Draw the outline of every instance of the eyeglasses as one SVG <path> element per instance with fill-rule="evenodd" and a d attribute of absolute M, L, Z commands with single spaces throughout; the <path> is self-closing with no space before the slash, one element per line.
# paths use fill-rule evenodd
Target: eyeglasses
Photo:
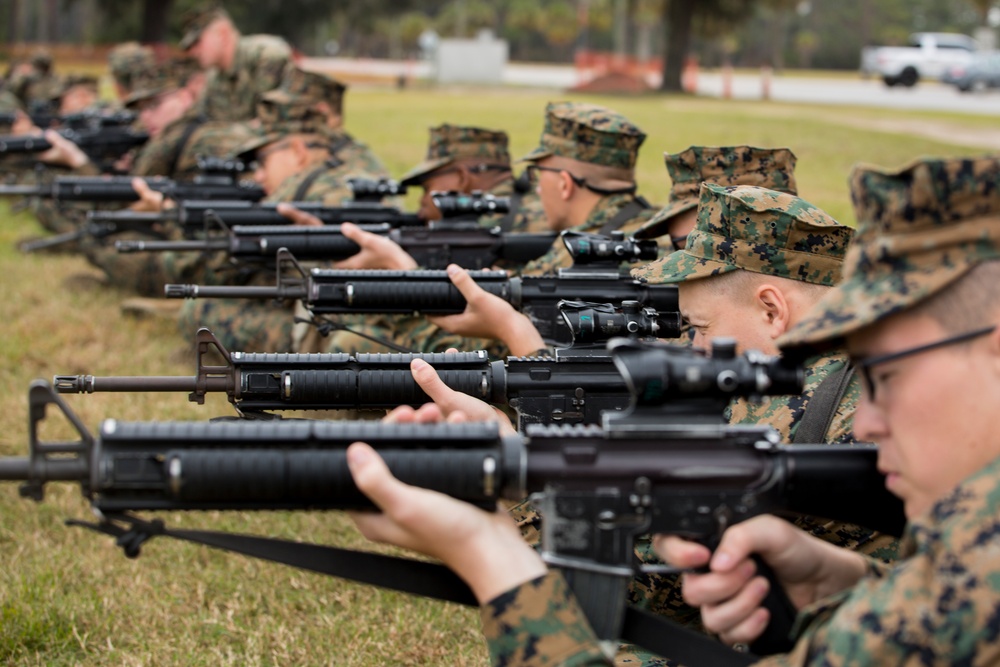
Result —
<path fill-rule="evenodd" d="M 997 326 L 990 326 L 943 339 L 935 342 L 896 352 L 883 355 L 873 356 L 863 359 L 852 360 L 858 370 L 869 399 L 874 402 L 876 396 L 876 383 L 872 375 L 871 369 L 875 366 L 904 358 L 939 348 L 968 341 L 992 333 Z"/>
<path fill-rule="evenodd" d="M 578 186 L 586 186 L 585 179 L 577 177 L 565 169 L 544 166 L 536 164 L 532 164 L 527 166 L 525 170 L 531 182 L 537 184 L 539 177 L 539 172 L 545 171 L 555 173 L 567 173 L 573 182 Z"/>
<path fill-rule="evenodd" d="M 427 181 L 448 174 L 463 171 L 474 174 L 479 174 L 491 171 L 496 171 L 509 172 L 511 169 L 509 165 L 484 163 L 469 165 L 463 165 L 439 168 L 424 175 L 414 182 L 419 186 L 424 186 Z"/>

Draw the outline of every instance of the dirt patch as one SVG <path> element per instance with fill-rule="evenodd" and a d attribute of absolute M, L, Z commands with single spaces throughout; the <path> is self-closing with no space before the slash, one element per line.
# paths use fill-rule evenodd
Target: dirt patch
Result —
<path fill-rule="evenodd" d="M 914 135 L 946 143 L 989 149 L 1000 149 L 1000 129 L 992 130 L 981 127 L 970 127 L 948 122 L 914 119 L 878 119 L 831 115 L 822 117 L 827 122 L 859 128 L 899 134 Z"/>

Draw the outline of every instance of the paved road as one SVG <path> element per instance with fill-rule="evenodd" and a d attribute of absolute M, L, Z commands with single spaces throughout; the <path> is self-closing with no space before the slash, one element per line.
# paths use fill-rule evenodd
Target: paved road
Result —
<path fill-rule="evenodd" d="M 813 78 L 798 76 L 782 77 L 776 76 L 771 79 L 770 98 L 777 101 L 867 106 L 916 110 L 950 111 L 986 115 L 1000 115 L 1000 91 L 975 94 L 962 94 L 952 87 L 930 82 L 918 84 L 915 88 L 888 88 L 877 80 Z M 303 62 L 305 67 L 353 77 L 394 78 L 402 74 L 415 77 L 429 77 L 431 72 L 428 63 L 363 59 L 313 58 Z M 544 88 L 568 88 L 580 82 L 577 72 L 570 66 L 511 63 L 504 70 L 503 83 Z M 731 88 L 733 98 L 752 100 L 762 98 L 762 80 L 760 76 L 740 74 L 733 76 Z M 717 73 L 701 73 L 697 79 L 697 93 L 706 96 L 721 97 L 723 88 L 722 76 Z"/>

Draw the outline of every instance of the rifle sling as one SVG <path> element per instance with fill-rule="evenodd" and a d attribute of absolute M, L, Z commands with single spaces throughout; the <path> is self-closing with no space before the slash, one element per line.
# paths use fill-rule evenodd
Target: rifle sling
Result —
<path fill-rule="evenodd" d="M 343 160 L 336 156 L 337 152 L 350 145 L 353 141 L 351 137 L 346 134 L 328 147 L 330 155 L 322 164 L 306 176 L 296 189 L 291 201 L 305 201 L 305 197 L 309 190 L 315 182 L 325 171 L 334 169 L 344 164 Z"/>
<path fill-rule="evenodd" d="M 100 524 L 71 520 L 65 523 L 113 536 L 129 556 L 135 557 L 144 542 L 157 536 L 168 537 L 319 573 L 439 600 L 470 606 L 478 606 L 475 596 L 465 583 L 446 566 L 434 563 L 328 546 L 247 535 L 209 531 L 167 529 L 161 520 L 146 521 L 130 515 L 112 516 Z M 729 648 L 707 635 L 688 629 L 667 619 L 627 605 L 621 639 L 694 667 L 702 665 L 742 667 L 756 661 L 756 656 Z M 127 528 L 114 520 L 126 523 Z"/>
<path fill-rule="evenodd" d="M 195 132 L 200 126 L 206 122 L 205 116 L 198 116 L 186 125 L 180 139 L 176 145 L 170 160 L 168 170 L 168 175 L 173 178 L 176 174 L 180 159 L 188 143 Z"/>
<path fill-rule="evenodd" d="M 511 233 L 515 222 L 520 211 L 523 195 L 515 189 L 513 193 L 510 197 L 510 204 L 508 212 L 497 222 L 503 234 Z"/>
<path fill-rule="evenodd" d="M 854 366 L 846 363 L 841 369 L 825 377 L 808 401 L 803 415 L 799 422 L 795 435 L 792 439 L 792 444 L 819 443 L 827 442 L 826 435 L 846 391 L 854 374 Z"/>
<path fill-rule="evenodd" d="M 651 208 L 650 204 L 646 200 L 640 196 L 636 195 L 632 200 L 621 208 L 617 213 L 600 228 L 598 234 L 605 236 L 609 235 L 612 231 L 616 231 L 644 210 Z"/>

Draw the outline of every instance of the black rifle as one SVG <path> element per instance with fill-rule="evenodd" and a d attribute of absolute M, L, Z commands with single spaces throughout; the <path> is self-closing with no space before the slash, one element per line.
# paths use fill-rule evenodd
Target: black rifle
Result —
<path fill-rule="evenodd" d="M 53 127 L 76 130 L 83 129 L 93 129 L 95 125 L 107 127 L 112 126 L 128 126 L 133 124 L 138 117 L 135 113 L 128 111 L 116 111 L 111 113 L 99 111 L 86 111 L 67 114 L 59 114 L 56 106 L 48 102 L 35 101 L 30 104 L 26 114 L 34 126 L 44 130 Z M 0 117 L 0 124 L 12 125 L 16 121 L 18 112 L 1 112 Z"/>
<path fill-rule="evenodd" d="M 91 127 L 54 130 L 74 143 L 103 171 L 111 171 L 113 164 L 130 150 L 146 143 L 149 138 L 148 133 L 120 124 L 105 124 L 100 120 L 106 117 L 97 117 Z M 0 135 L 0 155 L 6 155 L 44 152 L 53 146 L 42 136 L 38 135 Z"/>
<path fill-rule="evenodd" d="M 144 213 L 127 211 L 93 212 L 88 216 L 93 223 L 112 223 L 124 229 L 134 230 L 164 223 L 175 223 L 181 226 L 187 235 L 216 228 L 230 228 L 236 226 L 289 226 L 292 222 L 277 211 L 277 203 L 258 204 L 242 201 L 191 201 L 159 213 Z M 328 226 L 348 222 L 360 224 L 388 224 L 394 227 L 417 226 L 426 223 L 416 214 L 403 212 L 397 208 L 376 203 L 361 201 L 338 207 L 331 207 L 315 202 L 286 202 L 291 206 L 311 214 Z M 452 193 L 435 193 L 444 217 L 453 220 L 506 211 L 509 207 L 509 200 L 481 194 L 459 195 Z"/>
<path fill-rule="evenodd" d="M 290 253 L 280 249 L 277 255 L 276 285 L 272 287 L 239 286 L 165 285 L 167 298 L 216 298 L 299 299 L 314 316 L 353 313 L 377 313 L 404 314 L 417 312 L 429 315 L 462 313 L 466 305 L 465 299 L 450 281 L 446 272 L 438 270 L 396 271 L 365 270 L 361 271 L 313 269 L 307 273 Z M 472 271 L 471 276 L 484 290 L 506 300 L 530 318 L 545 342 L 559 346 L 568 346 L 573 338 L 556 306 L 561 300 L 619 304 L 626 301 L 635 301 L 658 312 L 677 312 L 677 291 L 674 285 L 655 285 L 633 278 L 618 266 L 625 260 L 647 257 L 648 246 L 632 242 L 619 236 L 596 243 L 589 239 L 580 244 L 578 235 L 563 233 L 563 240 L 574 259 L 574 266 L 555 275 L 510 277 L 503 271 Z M 635 254 L 628 254 L 623 250 L 626 246 Z"/>
<path fill-rule="evenodd" d="M 394 227 L 389 224 L 361 225 L 362 230 L 389 238 L 401 247 L 423 268 L 443 269 L 451 262 L 470 269 L 488 268 L 500 260 L 525 263 L 541 256 L 550 249 L 559 236 L 555 233 L 505 234 L 498 227 L 488 228 L 472 222 L 431 221 L 425 226 Z M 158 240 L 128 240 L 115 242 L 119 252 L 202 252 L 221 251 L 240 263 L 260 263 L 273 266 L 278 249 L 285 248 L 299 260 L 343 260 L 359 252 L 360 248 L 355 242 L 345 237 L 338 226 L 308 227 L 283 225 L 279 226 L 235 226 L 226 235 L 197 240 L 162 241 Z"/>
<path fill-rule="evenodd" d="M 613 336 L 676 337 L 679 333 L 680 315 L 643 311 L 633 304 L 622 312 L 590 304 L 564 304 L 563 312 L 578 336 L 579 346 L 557 351 L 555 358 L 509 358 L 505 361 L 490 361 L 486 351 L 419 354 L 313 354 L 228 352 L 207 328 L 196 332 L 196 375 L 188 377 L 104 377 L 89 375 L 56 375 L 53 382 L 58 393 L 137 392 L 188 392 L 191 401 L 203 404 L 207 393 L 223 391 L 242 417 L 271 419 L 270 411 L 391 408 L 401 405 L 419 406 L 430 401 L 410 374 L 410 361 L 419 358 L 431 364 L 448 387 L 484 401 L 516 408 L 521 428 L 530 423 L 598 424 L 605 410 L 622 410 L 628 405 L 629 391 L 605 350 L 607 340 Z M 218 356 L 222 364 L 210 363 Z"/>
<path fill-rule="evenodd" d="M 57 176 L 48 182 L 36 185 L 0 185 L 0 196 L 32 196 L 52 199 L 58 202 L 75 202 L 80 201 L 100 203 L 137 201 L 139 197 L 132 186 L 133 176 Z M 257 202 L 265 196 L 264 191 L 253 181 L 236 181 L 218 176 L 203 177 L 198 175 L 191 181 L 178 181 L 162 177 L 148 177 L 143 179 L 152 190 L 163 193 L 166 197 L 176 200 L 204 200 L 223 199 Z"/>
<path fill-rule="evenodd" d="M 355 177 L 347 180 L 352 193 L 353 201 L 358 202 L 381 202 L 385 197 L 406 195 L 408 189 L 406 185 L 401 185 L 398 181 L 386 178 L 374 179 Z"/>
<path fill-rule="evenodd" d="M 393 577 L 409 561 L 249 536 L 197 531 L 170 531 L 159 521 L 145 521 L 128 513 L 145 510 L 343 509 L 371 506 L 354 485 L 344 460 L 347 445 L 360 439 L 375 446 L 397 478 L 491 509 L 499 498 L 518 500 L 531 495 L 542 517 L 542 556 L 552 566 L 562 568 L 599 638 L 623 639 L 666 653 L 673 653 L 657 634 L 634 629 L 634 622 L 657 623 L 625 605 L 626 590 L 635 570 L 633 540 L 644 533 L 674 533 L 712 544 L 729 525 L 763 513 L 792 512 L 843 520 L 898 535 L 903 525 L 902 505 L 887 492 L 875 466 L 875 447 L 782 446 L 773 428 L 725 425 L 721 411 L 733 397 L 799 392 L 802 370 L 752 352 L 737 358 L 732 341 L 714 346 L 711 358 L 687 348 L 612 342 L 609 348 L 635 399 L 630 411 L 607 416 L 604 426 L 529 426 L 526 436 L 499 437 L 495 424 L 385 424 L 369 422 L 280 421 L 272 423 L 131 423 L 106 420 L 94 438 L 46 382 L 35 382 L 30 389 L 30 456 L 0 459 L 0 480 L 22 480 L 21 495 L 41 501 L 48 481 L 76 481 L 102 520 L 98 524 L 71 522 L 114 536 L 127 555 L 134 558 L 149 538 L 164 535 L 420 594 L 474 604 L 468 590 L 438 566 L 419 564 L 420 577 Z M 81 438 L 74 442 L 42 442 L 38 431 L 50 404 L 65 414 Z M 665 572 L 663 566 L 641 566 L 644 571 Z"/>

